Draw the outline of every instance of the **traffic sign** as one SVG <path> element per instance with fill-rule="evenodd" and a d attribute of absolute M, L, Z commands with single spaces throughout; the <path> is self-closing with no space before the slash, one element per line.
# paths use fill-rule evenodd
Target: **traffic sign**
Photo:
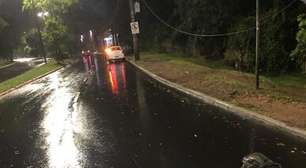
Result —
<path fill-rule="evenodd" d="M 132 22 L 130 23 L 131 27 L 132 34 L 139 34 L 140 33 L 139 24 L 137 21 L 136 22 Z"/>
<path fill-rule="evenodd" d="M 135 13 L 140 13 L 141 11 L 140 7 L 140 3 L 139 2 L 135 2 Z"/>

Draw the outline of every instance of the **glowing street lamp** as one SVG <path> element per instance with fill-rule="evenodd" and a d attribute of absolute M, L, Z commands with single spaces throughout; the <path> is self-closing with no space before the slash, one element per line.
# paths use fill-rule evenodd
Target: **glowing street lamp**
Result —
<path fill-rule="evenodd" d="M 39 12 L 38 11 L 37 16 L 41 18 L 45 17 L 49 15 L 49 12 Z"/>
<path fill-rule="evenodd" d="M 84 40 L 84 35 L 81 34 L 80 40 L 83 44 Z"/>

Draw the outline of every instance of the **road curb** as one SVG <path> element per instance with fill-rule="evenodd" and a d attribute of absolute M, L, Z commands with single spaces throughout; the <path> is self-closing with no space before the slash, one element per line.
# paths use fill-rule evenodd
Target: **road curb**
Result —
<path fill-rule="evenodd" d="M 51 74 L 60 70 L 64 68 L 65 67 L 60 67 L 58 68 L 57 68 L 51 71 L 39 76 L 35 78 L 25 82 L 17 86 L 6 91 L 0 93 L 0 99 L 4 96 L 26 85 L 38 80 Z"/>
<path fill-rule="evenodd" d="M 16 64 L 18 62 L 14 62 L 7 65 L 3 65 L 5 66 L 0 67 L 0 70 L 10 67 Z"/>
<path fill-rule="evenodd" d="M 151 78 L 164 85 L 187 95 L 197 99 L 201 101 L 205 104 L 211 105 L 217 107 L 226 111 L 234 115 L 239 117 L 243 120 L 247 120 L 255 122 L 257 124 L 263 125 L 265 126 L 281 132 L 291 137 L 297 138 L 306 141 L 306 131 L 303 130 L 298 128 L 292 127 L 289 126 L 284 123 L 265 116 L 237 106 L 228 103 L 218 99 L 199 92 L 197 91 L 192 90 L 180 85 L 165 79 L 136 64 L 134 61 L 128 60 L 126 61 L 129 63 L 137 69 L 147 75 Z"/>

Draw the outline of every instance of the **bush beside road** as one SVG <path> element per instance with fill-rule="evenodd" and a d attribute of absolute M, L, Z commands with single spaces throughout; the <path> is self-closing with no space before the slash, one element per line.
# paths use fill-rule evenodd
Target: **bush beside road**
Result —
<path fill-rule="evenodd" d="M 261 77 L 261 90 L 255 90 L 255 77 L 253 74 L 245 73 L 233 70 L 229 67 L 223 66 L 222 62 L 214 61 L 207 61 L 202 58 L 196 58 L 184 57 L 183 55 L 148 53 L 142 53 L 141 61 L 136 62 L 141 66 L 164 78 L 176 83 L 180 84 L 188 88 L 201 92 L 219 99 L 267 116 L 280 121 L 284 122 L 290 126 L 306 129 L 306 75 L 300 74 L 288 75 L 284 75 L 277 77 Z"/>

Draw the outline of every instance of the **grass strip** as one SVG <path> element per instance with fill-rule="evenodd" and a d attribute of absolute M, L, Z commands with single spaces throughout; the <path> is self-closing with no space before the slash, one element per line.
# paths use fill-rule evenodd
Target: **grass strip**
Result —
<path fill-rule="evenodd" d="M 266 116 L 285 123 L 290 126 L 300 128 L 306 130 L 306 75 L 302 73 L 298 74 L 281 74 L 277 76 L 261 76 L 261 89 L 257 90 L 255 88 L 255 74 L 237 71 L 232 68 L 225 65 L 222 60 L 214 61 L 199 57 L 188 57 L 188 55 L 170 54 L 146 52 L 141 54 L 141 59 L 135 63 L 141 66 L 159 76 L 168 80 L 179 84 L 187 88 L 189 88 L 221 100 Z"/>
<path fill-rule="evenodd" d="M 0 83 L 0 93 L 4 92 L 21 84 L 31 80 L 42 75 L 52 71 L 62 66 L 55 62 L 57 61 L 51 60 L 46 64 L 41 66 L 30 70 L 18 76 L 5 81 Z"/>

